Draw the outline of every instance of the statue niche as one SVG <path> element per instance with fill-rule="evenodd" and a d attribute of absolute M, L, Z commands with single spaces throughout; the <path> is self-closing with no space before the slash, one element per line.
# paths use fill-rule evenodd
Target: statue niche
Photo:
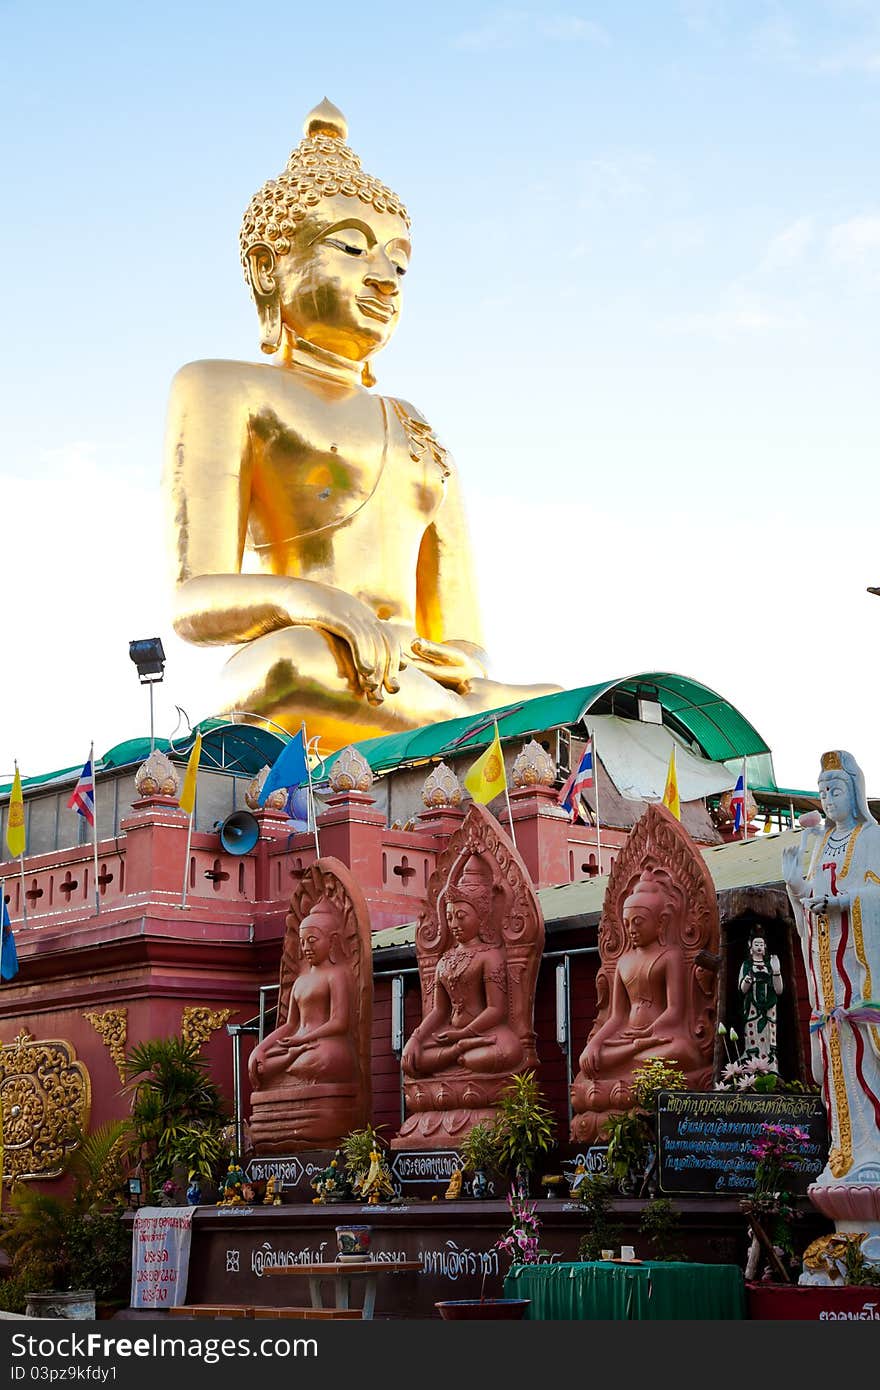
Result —
<path fill-rule="evenodd" d="M 416 946 L 422 994 L 423 1018 L 403 1049 L 402 1062 L 407 1118 L 391 1147 L 421 1149 L 457 1145 L 477 1121 L 493 1122 L 498 1096 L 514 1074 L 537 1066 L 533 1020 L 535 988 L 544 941 L 543 918 L 524 863 L 493 817 L 480 805 L 471 805 L 460 828 L 453 833 L 429 881 L 427 899 L 416 929 Z"/>
<path fill-rule="evenodd" d="M 264 1155 L 335 1146 L 346 1133 L 369 1123 L 371 1107 L 370 1042 L 372 1007 L 372 964 L 369 914 L 364 895 L 347 867 L 339 859 L 319 858 L 302 876 L 291 898 L 281 961 L 277 1027 L 256 1047 L 249 1060 L 252 1111 L 250 1127 L 256 1153 Z"/>
<path fill-rule="evenodd" d="M 652 1057 L 676 1064 L 684 1071 L 690 1089 L 701 1090 L 711 1086 L 716 1014 L 716 990 L 719 944 L 719 925 L 715 889 L 706 864 L 675 817 L 663 807 L 653 804 L 636 824 L 611 871 L 599 929 L 600 967 L 596 978 L 597 1012 L 572 1089 L 573 1111 L 571 1139 L 583 1143 L 595 1142 L 607 1117 L 630 1108 L 632 1073 Z"/>

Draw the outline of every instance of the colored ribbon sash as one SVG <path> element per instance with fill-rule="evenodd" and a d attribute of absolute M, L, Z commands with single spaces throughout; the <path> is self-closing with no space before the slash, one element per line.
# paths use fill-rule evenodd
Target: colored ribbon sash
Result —
<path fill-rule="evenodd" d="M 880 1003 L 870 1000 L 860 1002 L 848 1008 L 839 1005 L 827 1013 L 812 1013 L 809 1027 L 811 1033 L 815 1033 L 830 1024 L 838 1027 L 843 1020 L 854 1026 L 861 1023 L 880 1025 Z"/>

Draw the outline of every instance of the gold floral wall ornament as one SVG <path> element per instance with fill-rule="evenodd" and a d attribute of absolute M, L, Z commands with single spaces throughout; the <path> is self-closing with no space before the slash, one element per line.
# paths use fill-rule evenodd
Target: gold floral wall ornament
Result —
<path fill-rule="evenodd" d="M 229 1008 L 213 1010 L 206 1006 L 188 1006 L 183 1009 L 181 1021 L 181 1035 L 185 1042 L 195 1044 L 200 1047 L 210 1038 L 211 1033 L 223 1027 L 234 1011 Z"/>
<path fill-rule="evenodd" d="M 375 780 L 368 761 L 352 746 L 350 745 L 341 751 L 335 760 L 329 774 L 330 787 L 335 794 L 344 794 L 351 791 L 367 793 Z"/>
<path fill-rule="evenodd" d="M 260 795 L 270 770 L 269 765 L 265 765 L 257 775 L 249 784 L 245 792 L 245 802 L 248 808 L 254 812 L 261 810 L 278 811 L 283 811 L 286 805 L 288 792 L 287 788 L 280 788 L 270 793 L 262 806 L 260 802 Z"/>
<path fill-rule="evenodd" d="M 3 1178 L 7 1181 L 54 1178 L 66 1170 L 69 1155 L 79 1144 L 74 1134 L 87 1131 L 91 1104 L 91 1087 L 88 1069 L 77 1059 L 73 1045 L 63 1040 L 37 1040 L 24 1028 L 13 1042 L 0 1048 L 0 1102 L 3 1114 Z"/>
<path fill-rule="evenodd" d="M 456 775 L 448 765 L 441 761 L 423 783 L 421 794 L 423 803 L 429 809 L 460 806 L 464 791 Z"/>
<path fill-rule="evenodd" d="M 512 780 L 515 787 L 519 788 L 539 785 L 552 786 L 556 778 L 556 765 L 551 755 L 533 738 L 523 748 L 514 761 L 512 771 Z"/>
<path fill-rule="evenodd" d="M 126 1079 L 125 1064 L 125 1056 L 127 1037 L 127 1008 L 108 1009 L 100 1014 L 92 1012 L 84 1012 L 83 1016 L 95 1029 L 109 1050 L 113 1062 L 122 1081 Z"/>
<path fill-rule="evenodd" d="M 167 756 L 161 750 L 155 749 L 138 769 L 135 776 L 135 788 L 139 798 L 158 796 L 176 797 L 180 786 L 180 780 L 176 769 Z"/>

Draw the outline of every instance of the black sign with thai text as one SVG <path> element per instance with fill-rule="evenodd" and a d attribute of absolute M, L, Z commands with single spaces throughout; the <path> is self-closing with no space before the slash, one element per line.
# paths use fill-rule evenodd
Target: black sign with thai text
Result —
<path fill-rule="evenodd" d="M 792 1190 L 804 1193 L 826 1164 L 828 1148 L 827 1122 L 824 1104 L 819 1096 L 770 1093 L 686 1092 L 663 1091 L 658 1095 L 657 1114 L 659 1188 L 664 1193 L 744 1195 L 754 1190 L 757 1159 L 751 1151 L 765 1134 L 764 1125 L 796 1126 L 808 1134 L 803 1155 L 797 1159 L 791 1183 Z"/>

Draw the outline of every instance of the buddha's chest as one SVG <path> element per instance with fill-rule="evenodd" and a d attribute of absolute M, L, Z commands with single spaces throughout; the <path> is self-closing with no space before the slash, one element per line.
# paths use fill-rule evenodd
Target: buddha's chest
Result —
<path fill-rule="evenodd" d="M 360 532 L 381 526 L 386 531 L 390 514 L 402 529 L 425 529 L 442 501 L 445 467 L 440 465 L 396 403 L 363 393 L 341 401 L 301 391 L 250 418 L 247 443 L 251 492 L 251 538 L 257 549 L 309 548 L 313 538 L 327 537 L 345 527 Z"/>

